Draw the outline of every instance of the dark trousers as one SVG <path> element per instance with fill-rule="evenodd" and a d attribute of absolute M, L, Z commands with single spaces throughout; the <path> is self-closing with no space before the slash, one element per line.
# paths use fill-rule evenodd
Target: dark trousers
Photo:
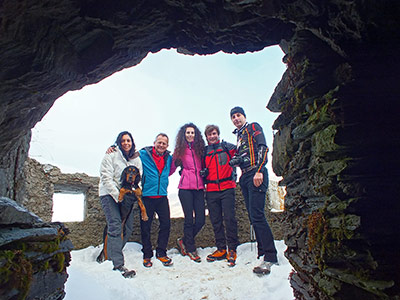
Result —
<path fill-rule="evenodd" d="M 217 249 L 226 249 L 227 244 L 229 249 L 230 250 L 235 250 L 239 244 L 238 237 L 238 233 L 237 222 L 235 214 L 235 189 L 226 189 L 228 190 L 221 191 L 207 192 L 206 197 L 209 213 L 211 223 L 213 227 L 216 243 Z"/>
<path fill-rule="evenodd" d="M 266 168 L 263 168 L 263 182 L 259 187 L 255 187 L 253 180 L 255 174 L 255 170 L 242 174 L 239 182 L 242 191 L 249 217 L 251 223 L 254 229 L 256 237 L 259 257 L 264 255 L 264 261 L 277 262 L 277 254 L 272 233 L 265 216 L 265 206 L 266 194 L 268 187 L 268 173 Z"/>
<path fill-rule="evenodd" d="M 186 190 L 180 189 L 178 193 L 179 198 L 183 209 L 184 215 L 184 231 L 183 242 L 188 252 L 194 252 L 196 249 L 194 238 L 202 228 L 205 223 L 205 207 L 204 194 L 203 190 Z"/>
<path fill-rule="evenodd" d="M 166 250 L 168 243 L 170 232 L 170 210 L 167 196 L 163 196 L 160 198 L 154 198 L 144 197 L 142 198 L 147 214 L 149 218 L 148 221 L 141 220 L 141 226 L 142 250 L 144 258 L 151 258 L 153 255 L 151 240 L 151 227 L 154 215 L 154 213 L 157 213 L 159 220 L 159 228 L 157 244 L 156 252 L 156 256 L 159 257 L 166 256 Z"/>
<path fill-rule="evenodd" d="M 122 250 L 132 233 L 133 229 L 133 218 L 132 207 L 134 202 L 132 198 L 125 197 L 123 203 L 116 203 L 114 199 L 109 195 L 105 195 L 100 197 L 101 204 L 106 218 L 107 226 L 107 248 L 108 258 L 112 260 L 114 268 L 124 265 L 124 258 Z"/>

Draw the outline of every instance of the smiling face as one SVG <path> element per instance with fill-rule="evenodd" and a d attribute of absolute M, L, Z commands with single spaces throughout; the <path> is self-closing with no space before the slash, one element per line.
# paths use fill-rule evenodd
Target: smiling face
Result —
<path fill-rule="evenodd" d="M 239 113 L 236 113 L 232 115 L 231 119 L 234 125 L 235 126 L 239 129 L 245 124 L 246 120 L 245 116 L 243 114 Z"/>
<path fill-rule="evenodd" d="M 185 138 L 188 143 L 190 143 L 194 141 L 195 135 L 195 131 L 193 127 L 187 127 L 185 131 Z"/>
<path fill-rule="evenodd" d="M 132 146 L 132 141 L 129 135 L 127 134 L 126 134 L 122 136 L 121 141 L 121 146 L 123 151 L 127 153 L 131 150 Z"/>
<path fill-rule="evenodd" d="M 217 130 L 215 129 L 211 131 L 206 134 L 206 139 L 207 137 L 208 144 L 215 144 L 219 142 L 219 135 Z"/>
<path fill-rule="evenodd" d="M 160 154 L 162 154 L 167 150 L 168 146 L 168 138 L 166 136 L 160 135 L 158 135 L 154 143 L 155 150 Z"/>

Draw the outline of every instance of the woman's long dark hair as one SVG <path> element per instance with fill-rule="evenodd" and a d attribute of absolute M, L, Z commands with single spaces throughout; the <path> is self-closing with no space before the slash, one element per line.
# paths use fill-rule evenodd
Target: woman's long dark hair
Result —
<path fill-rule="evenodd" d="M 136 151 L 135 144 L 132 136 L 130 132 L 126 131 L 122 131 L 124 132 L 119 133 L 115 143 L 119 148 L 124 156 L 126 160 L 128 160 L 133 157 Z M 124 153 L 126 152 L 122 150 L 121 142 L 122 138 L 124 135 L 128 135 L 131 139 L 132 143 L 132 147 L 128 153 Z"/>
<path fill-rule="evenodd" d="M 195 134 L 193 145 L 194 150 L 196 155 L 201 159 L 202 158 L 204 153 L 205 143 L 201 133 L 197 126 L 192 123 L 187 123 L 180 128 L 176 138 L 175 148 L 173 153 L 174 159 L 180 159 L 183 157 L 185 150 L 187 146 L 187 142 L 185 137 L 185 133 L 187 128 L 190 127 L 194 128 Z"/>

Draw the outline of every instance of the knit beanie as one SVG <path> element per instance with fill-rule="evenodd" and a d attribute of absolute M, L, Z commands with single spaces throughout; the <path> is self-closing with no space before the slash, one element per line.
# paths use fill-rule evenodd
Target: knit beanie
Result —
<path fill-rule="evenodd" d="M 241 114 L 245 117 L 246 117 L 246 115 L 242 107 L 237 106 L 237 107 L 232 108 L 230 112 L 230 115 L 232 119 L 232 115 L 236 113 L 240 113 Z"/>

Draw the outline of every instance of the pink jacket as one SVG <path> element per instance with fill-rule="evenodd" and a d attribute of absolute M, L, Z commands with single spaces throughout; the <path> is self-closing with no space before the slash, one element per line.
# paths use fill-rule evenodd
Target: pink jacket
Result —
<path fill-rule="evenodd" d="M 188 144 L 184 154 L 182 158 L 182 172 L 180 181 L 178 187 L 180 189 L 192 189 L 199 190 L 204 189 L 204 185 L 203 180 L 199 173 L 202 168 L 201 159 L 195 153 L 194 149 L 191 148 L 191 145 Z M 175 158 L 173 158 L 171 169 L 171 174 L 176 170 L 175 162 Z"/>

